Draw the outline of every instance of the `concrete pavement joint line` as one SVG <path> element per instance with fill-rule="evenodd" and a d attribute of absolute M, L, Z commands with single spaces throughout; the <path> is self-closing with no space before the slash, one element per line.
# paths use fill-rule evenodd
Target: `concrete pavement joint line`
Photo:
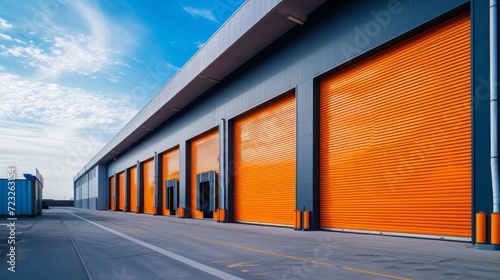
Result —
<path fill-rule="evenodd" d="M 299 257 L 292 256 L 274 252 L 258 249 L 244 246 L 227 243 L 203 238 L 191 236 L 179 233 L 169 231 L 147 226 L 143 226 L 145 227 L 160 231 L 185 237 L 197 240 L 209 242 L 235 248 L 243 249 L 260 253 L 271 255 L 287 258 L 297 260 L 324 265 L 324 266 L 335 267 L 335 265 L 330 263 L 322 262 L 308 259 Z"/>
<path fill-rule="evenodd" d="M 337 266 L 333 264 L 304 258 L 287 255 L 283 254 L 254 248 L 238 245 L 203 238 L 191 236 L 185 234 L 173 232 L 166 230 L 156 228 L 147 226 L 143 226 L 145 227 L 156 230 L 197 240 L 209 242 L 226 246 L 231 247 L 243 249 L 260 253 L 282 257 L 297 260 L 318 264 L 330 267 L 336 267 L 360 273 L 368 274 L 373 275 L 380 276 L 393 279 L 406 280 L 410 280 L 411 278 L 402 277 L 386 274 L 365 270 L 353 268 L 345 266 Z"/>
<path fill-rule="evenodd" d="M 383 248 L 368 246 L 352 245 L 352 247 L 360 248 L 365 249 L 371 249 L 387 251 L 398 252 L 408 254 L 423 255 L 430 256 L 447 258 L 451 258 L 463 260 L 475 261 L 480 262 L 484 262 L 496 264 L 500 264 L 500 262 L 487 260 L 484 260 L 472 258 L 459 257 L 442 255 L 438 254 L 431 253 L 415 252 L 402 250 L 394 249 Z"/>
<path fill-rule="evenodd" d="M 67 213 L 69 214 L 112 233 L 135 243 L 157 252 L 166 256 L 173 259 L 200 270 L 222 279 L 227 279 L 242 280 L 242 278 L 237 277 L 214 268 L 208 266 L 190 259 L 182 256 L 161 248 L 142 241 L 133 237 L 127 235 L 106 227 L 72 213 Z"/>
<path fill-rule="evenodd" d="M 90 272 L 89 268 L 88 268 L 83 259 L 83 257 L 77 247 L 67 225 L 66 225 L 58 213 L 57 217 L 58 216 L 61 221 L 61 222 L 65 227 L 67 231 L 69 238 L 74 249 L 86 273 L 89 280 L 93 280 L 94 279 Z"/>

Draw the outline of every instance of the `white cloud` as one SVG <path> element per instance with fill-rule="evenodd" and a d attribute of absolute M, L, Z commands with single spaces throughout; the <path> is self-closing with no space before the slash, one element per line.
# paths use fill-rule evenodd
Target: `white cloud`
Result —
<path fill-rule="evenodd" d="M 200 9 L 188 6 L 184 6 L 186 7 L 183 7 L 183 10 L 187 12 L 191 15 L 195 17 L 201 17 L 213 22 L 218 23 L 218 21 L 216 17 L 211 9 Z"/>
<path fill-rule="evenodd" d="M 44 178 L 44 187 L 43 194 L 44 198 L 63 199 L 65 194 L 68 198 L 73 196 L 73 185 L 72 178 L 81 168 L 85 164 L 90 160 L 92 156 L 100 150 L 108 139 L 104 136 L 100 137 L 94 133 L 92 137 L 82 134 L 77 130 L 66 127 L 60 127 L 52 125 L 27 123 L 0 119 L 0 125 L 2 146 L 0 146 L 0 166 L 15 166 L 17 171 L 17 176 L 22 178 L 22 173 L 29 173 L 34 174 L 37 167 Z M 0 177 L 6 177 L 6 169 L 1 168 L 0 171 Z"/>
<path fill-rule="evenodd" d="M 63 74 L 74 73 L 85 76 L 102 71 L 109 66 L 118 65 L 122 66 L 125 64 L 119 59 L 113 58 L 113 52 L 109 49 L 103 49 L 102 45 L 95 42 L 94 38 L 81 34 L 77 36 L 67 35 L 64 37 L 56 37 L 52 40 L 45 39 L 45 44 L 51 44 L 48 49 L 43 49 L 37 46 L 32 42 L 27 46 L 14 46 L 8 47 L 0 52 L 0 56 L 9 57 L 9 56 L 25 58 L 27 64 L 35 68 L 39 73 L 39 79 L 56 78 Z"/>
<path fill-rule="evenodd" d="M 206 42 L 204 41 L 198 41 L 194 42 L 194 44 L 198 49 L 202 47 L 203 47 Z"/>
<path fill-rule="evenodd" d="M 4 19 L 0 17 L 0 28 L 9 29 L 13 27 L 11 24 L 10 24 Z"/>
<path fill-rule="evenodd" d="M 0 39 L 7 40 L 7 41 L 11 41 L 13 40 L 11 36 L 4 34 L 0 33 Z"/>
<path fill-rule="evenodd" d="M 16 166 L 20 172 L 33 173 L 37 167 L 45 178 L 44 197 L 62 199 L 64 195 L 72 196 L 73 177 L 138 111 L 132 107 L 136 104 L 126 97 L 108 95 L 98 92 L 93 92 L 78 88 L 71 88 L 52 83 L 31 80 L 14 75 L 0 73 L 0 132 L 0 166 Z"/>
<path fill-rule="evenodd" d="M 180 69 L 179 67 L 173 64 L 166 62 L 162 64 L 165 64 L 160 66 L 161 67 L 163 67 L 164 66 L 166 70 L 171 70 L 176 72 L 177 71 Z"/>
<path fill-rule="evenodd" d="M 132 106 L 133 102 L 129 102 L 128 98 L 118 99 L 96 92 L 90 92 L 83 89 L 65 87 L 57 84 L 25 79 L 15 75 L 7 74 L 0 74 L 0 94 L 2 98 L 0 102 L 0 118 L 41 123 L 63 127 L 79 129 L 101 128 L 111 132 L 116 132 L 138 112 Z"/>
<path fill-rule="evenodd" d="M 98 7 L 83 1 L 71 2 L 72 7 L 76 12 L 75 17 L 83 18 L 84 28 L 88 28 L 89 34 L 76 33 L 72 30 L 66 30 L 53 24 L 49 32 L 40 37 L 41 45 L 30 40 L 28 44 L 18 39 L 14 39 L 18 45 L 8 46 L 0 52 L 0 56 L 9 57 L 24 58 L 20 62 L 35 69 L 38 74 L 35 78 L 39 80 L 50 79 L 56 79 L 65 74 L 76 74 L 84 76 L 88 76 L 100 73 L 99 77 L 108 80 L 116 80 L 116 77 L 106 77 L 107 68 L 127 66 L 121 57 L 130 44 L 128 44 L 128 32 L 113 22 L 109 22 Z M 0 33 L 0 39 L 12 41 L 12 37 Z M 110 26 L 118 31 L 112 34 L 109 29 Z M 121 44 L 126 44 L 125 48 L 115 47 Z M 116 45 L 112 46 L 109 41 L 113 41 Z"/>

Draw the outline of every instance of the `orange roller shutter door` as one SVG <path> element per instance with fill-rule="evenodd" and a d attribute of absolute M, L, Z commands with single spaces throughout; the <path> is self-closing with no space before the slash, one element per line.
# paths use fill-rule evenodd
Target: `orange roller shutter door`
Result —
<path fill-rule="evenodd" d="M 203 218 L 203 211 L 198 211 L 196 208 L 196 194 L 197 190 L 196 181 L 196 175 L 202 173 L 210 171 L 219 171 L 219 134 L 217 129 L 214 130 L 196 138 L 191 141 L 191 184 L 190 197 L 191 218 Z"/>
<path fill-rule="evenodd" d="M 165 198 L 166 196 L 166 186 L 165 184 L 167 180 L 175 179 L 179 179 L 180 156 L 178 147 L 177 148 L 162 154 L 162 185 L 162 193 L 163 215 L 170 215 L 169 211 L 165 211 L 167 210 Z"/>
<path fill-rule="evenodd" d="M 129 168 L 129 172 L 130 192 L 130 196 L 129 194 L 130 200 L 130 211 L 135 212 L 137 212 L 137 168 L 136 166 Z"/>
<path fill-rule="evenodd" d="M 119 210 L 123 210 L 124 209 L 125 201 L 125 174 L 126 173 L 122 172 L 118 174 L 118 206 Z"/>
<path fill-rule="evenodd" d="M 144 197 L 143 201 L 144 205 L 143 212 L 150 214 L 155 214 L 154 207 L 154 186 L 155 180 L 154 175 L 154 159 L 145 161 L 142 165 L 143 171 L 143 191 Z"/>
<path fill-rule="evenodd" d="M 471 237 L 471 155 L 470 20 L 468 15 L 461 15 L 343 71 L 323 80 L 320 86 L 320 207 L 321 227 L 325 228 L 457 237 L 466 238 Z"/>
<path fill-rule="evenodd" d="M 296 177 L 295 173 L 296 161 L 296 115 L 295 94 L 290 94 L 285 97 L 247 114 L 236 120 L 234 124 L 234 183 L 234 216 L 236 221 L 284 225 L 290 226 L 294 224 L 294 212 L 296 205 Z"/>

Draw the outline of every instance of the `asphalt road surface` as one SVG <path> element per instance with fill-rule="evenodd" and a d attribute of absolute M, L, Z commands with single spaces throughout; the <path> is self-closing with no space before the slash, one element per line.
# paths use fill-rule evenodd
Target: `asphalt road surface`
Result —
<path fill-rule="evenodd" d="M 141 280 L 148 279 L 500 279 L 500 251 L 478 250 L 468 243 L 321 231 L 302 232 L 287 228 L 215 222 L 211 220 L 181 219 L 175 217 L 155 216 L 143 214 L 52 207 L 39 218 L 19 218 L 16 222 L 14 238 L 6 218 L 0 218 L 0 279 L 40 279 L 44 280 L 71 279 Z M 16 244 L 7 243 L 14 239 Z M 15 263 L 10 262 L 13 256 Z"/>

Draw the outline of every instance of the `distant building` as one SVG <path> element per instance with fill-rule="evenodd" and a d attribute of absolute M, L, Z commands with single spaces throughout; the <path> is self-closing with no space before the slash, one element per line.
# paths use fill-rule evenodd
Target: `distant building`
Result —
<path fill-rule="evenodd" d="M 43 181 L 43 177 L 36 168 L 36 175 L 26 174 L 19 175 L 14 169 L 7 178 L 0 178 L 0 216 L 7 216 L 11 217 L 20 216 L 37 216 L 42 214 Z M 21 175 L 24 179 L 20 179 Z"/>

